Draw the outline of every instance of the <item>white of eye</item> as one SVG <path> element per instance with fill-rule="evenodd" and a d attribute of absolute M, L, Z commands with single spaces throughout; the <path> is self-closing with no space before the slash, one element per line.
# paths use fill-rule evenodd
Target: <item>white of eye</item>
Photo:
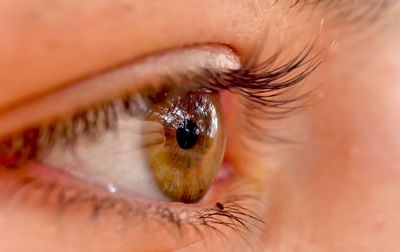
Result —
<path fill-rule="evenodd" d="M 147 122 L 134 118 L 124 118 L 117 121 L 116 126 L 116 130 L 110 130 L 100 135 L 97 140 L 93 141 L 84 136 L 77 140 L 76 144 L 71 148 L 67 148 L 61 144 L 56 144 L 45 157 L 42 161 L 45 165 L 77 177 L 87 182 L 105 187 L 111 192 L 115 192 L 120 191 L 137 196 L 149 198 L 156 200 L 166 200 L 165 196 L 159 191 L 153 181 L 152 175 L 147 163 L 145 151 L 145 145 L 153 143 L 163 144 L 164 140 L 164 134 L 162 125 L 156 122 Z"/>

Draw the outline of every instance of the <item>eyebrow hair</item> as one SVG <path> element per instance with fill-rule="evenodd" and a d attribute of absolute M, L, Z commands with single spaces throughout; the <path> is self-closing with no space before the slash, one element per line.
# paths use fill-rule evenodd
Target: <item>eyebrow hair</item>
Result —
<path fill-rule="evenodd" d="M 400 1 L 394 0 L 293 0 L 291 7 L 313 7 L 321 10 L 336 20 L 353 24 L 358 23 L 371 24 L 384 22 L 386 24 L 392 24 L 393 22 L 397 23 L 400 15 Z"/>

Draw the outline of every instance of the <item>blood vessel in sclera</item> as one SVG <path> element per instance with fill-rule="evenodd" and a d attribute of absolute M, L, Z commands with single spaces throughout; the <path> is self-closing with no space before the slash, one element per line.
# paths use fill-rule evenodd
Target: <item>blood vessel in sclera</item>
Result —
<path fill-rule="evenodd" d="M 15 167 L 19 160 L 20 160 L 20 156 L 19 158 L 18 155 L 11 154 L 5 153 L 0 155 L 0 169 L 1 167 L 6 168 L 10 168 Z"/>

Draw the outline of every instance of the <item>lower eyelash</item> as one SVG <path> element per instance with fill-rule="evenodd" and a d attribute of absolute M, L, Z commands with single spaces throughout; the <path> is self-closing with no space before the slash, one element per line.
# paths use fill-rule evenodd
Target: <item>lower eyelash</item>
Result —
<path fill-rule="evenodd" d="M 227 228 L 233 231 L 250 247 L 255 246 L 247 240 L 252 236 L 257 237 L 257 233 L 263 232 L 264 222 L 260 216 L 250 210 L 247 206 L 250 202 L 258 202 L 258 198 L 250 194 L 243 194 L 233 193 L 224 197 L 224 199 L 210 206 L 197 209 L 193 207 L 187 207 L 177 210 L 172 207 L 152 204 L 150 203 L 146 204 L 131 202 L 123 198 L 117 198 L 113 196 L 101 196 L 89 190 L 79 189 L 72 186 L 68 186 L 36 177 L 26 175 L 17 178 L 8 185 L 4 185 L 3 196 L 14 199 L 14 204 L 28 204 L 30 198 L 33 195 L 40 199 L 40 206 L 46 205 L 51 199 L 55 199 L 53 207 L 55 208 L 57 216 L 63 215 L 74 209 L 87 209 L 90 221 L 96 221 L 109 215 L 107 213 L 115 214 L 120 219 L 121 223 L 132 223 L 132 221 L 145 221 L 150 219 L 162 222 L 167 222 L 170 227 L 174 227 L 180 234 L 184 235 L 185 228 L 192 229 L 200 238 L 204 238 L 211 231 L 227 242 L 229 241 L 227 234 L 222 229 Z M 130 227 L 123 227 L 123 229 L 135 227 L 135 224 Z"/>

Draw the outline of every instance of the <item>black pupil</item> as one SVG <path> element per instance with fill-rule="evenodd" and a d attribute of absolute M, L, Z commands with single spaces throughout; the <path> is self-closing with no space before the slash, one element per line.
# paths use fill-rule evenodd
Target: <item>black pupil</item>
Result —
<path fill-rule="evenodd" d="M 197 142 L 197 141 L 199 134 L 199 130 L 195 123 L 191 120 L 189 119 L 185 119 L 179 126 L 176 132 L 176 137 L 178 145 L 183 149 L 191 149 Z"/>

